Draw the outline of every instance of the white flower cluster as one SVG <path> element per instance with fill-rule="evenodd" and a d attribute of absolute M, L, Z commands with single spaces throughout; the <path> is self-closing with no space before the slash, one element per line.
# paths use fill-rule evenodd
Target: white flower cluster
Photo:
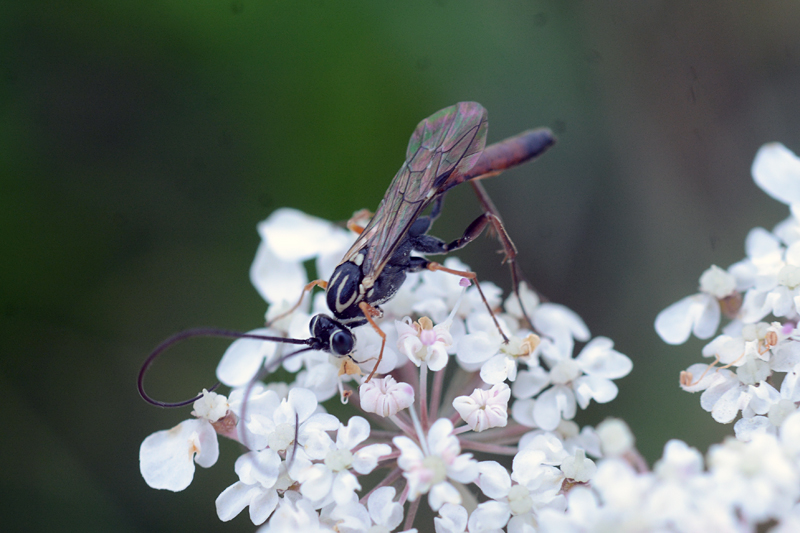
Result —
<path fill-rule="evenodd" d="M 435 531 L 535 531 L 542 512 L 549 509 L 563 514 L 571 488 L 591 484 L 597 470 L 593 459 L 601 456 L 600 438 L 591 426 L 580 429 L 571 419 L 592 400 L 606 403 L 618 395 L 613 380 L 627 375 L 633 367 L 629 358 L 615 350 L 609 338 L 592 338 L 581 318 L 563 306 L 540 302 L 534 292 L 522 286 L 521 298 L 535 330 L 530 329 L 516 296 L 502 301 L 500 289 L 488 282 L 481 285 L 495 313 L 490 314 L 475 287 L 464 279 L 445 272 L 410 273 L 398 293 L 381 307 L 385 315 L 377 323 L 388 340 L 375 378 L 367 381 L 381 346 L 381 337 L 369 324 L 355 329 L 356 349 L 351 356 L 338 358 L 312 349 L 287 358 L 297 346 L 249 338 L 236 339 L 224 354 L 216 370 L 220 381 L 233 389 L 228 398 L 206 390 L 194 406 L 193 419 L 147 437 L 140 448 L 140 470 L 150 487 L 179 491 L 190 485 L 196 464 L 210 468 L 218 459 L 217 434 L 240 442 L 246 451 L 234 464 L 239 479 L 216 498 L 218 517 L 226 522 L 248 507 L 252 521 L 264 531 L 359 531 L 432 530 L 431 525 L 414 524 L 422 500 L 436 513 Z M 251 273 L 252 282 L 269 304 L 266 327 L 250 333 L 308 339 L 311 315 L 328 312 L 322 292 L 295 305 L 308 282 L 307 266 L 323 279 L 329 276 L 356 236 L 334 225 L 293 210 L 280 209 L 258 226 L 262 239 Z M 345 421 L 327 412 L 321 404 L 337 397 L 362 411 Z M 263 367 L 275 372 L 280 365 L 289 383 L 258 382 Z M 463 272 L 469 268 L 451 257 L 444 266 Z M 366 488 L 364 475 L 382 470 L 379 480 Z M 472 454 L 496 459 L 479 461 Z"/>
<path fill-rule="evenodd" d="M 681 374 L 681 387 L 690 392 L 702 391 L 701 404 L 718 423 L 730 423 L 740 416 L 734 427 L 737 439 L 748 442 L 761 432 L 777 435 L 779 426 L 796 410 L 800 395 L 797 376 L 800 371 L 800 346 L 797 325 L 800 318 L 800 217 L 800 160 L 781 144 L 768 144 L 760 149 L 751 169 L 756 184 L 773 197 L 791 206 L 791 215 L 771 232 L 761 228 L 754 228 L 745 240 L 746 257 L 725 270 L 713 265 L 700 278 L 700 292 L 671 305 L 659 314 L 655 322 L 656 330 L 665 342 L 676 345 L 685 342 L 692 333 L 703 340 L 715 336 L 702 350 L 703 356 L 715 359 L 711 364 L 694 364 Z M 717 335 L 723 314 L 731 319 Z"/>
<path fill-rule="evenodd" d="M 242 443 L 244 451 L 233 466 L 240 480 L 222 491 L 216 502 L 218 517 L 227 522 L 248 507 L 251 520 L 265 532 L 306 531 L 387 533 L 391 531 L 488 532 L 726 531 L 787 533 L 800 530 L 800 284 L 800 160 L 782 145 L 770 144 L 760 149 L 752 168 L 756 183 L 771 196 L 791 206 L 791 216 L 772 231 L 753 229 L 746 241 L 746 258 L 726 269 L 713 266 L 700 276 L 700 291 L 661 311 L 654 326 L 668 344 L 682 344 L 692 335 L 711 340 L 701 352 L 714 362 L 693 365 L 680 375 L 683 389 L 701 393 L 701 405 L 720 423 L 734 422 L 735 437 L 711 447 L 706 458 L 683 442 L 671 440 L 651 471 L 636 450 L 634 437 L 623 421 L 610 418 L 596 428 L 579 426 L 571 419 L 592 401 L 604 403 L 617 397 L 615 380 L 629 374 L 632 364 L 606 337 L 592 338 L 582 320 L 565 306 L 541 302 L 533 291 L 521 286 L 520 297 L 532 324 L 528 324 L 516 295 L 503 300 L 497 286 L 481 284 L 495 315 L 489 313 L 474 286 L 446 272 L 411 273 L 393 299 L 381 305 L 384 315 L 376 322 L 388 340 L 375 376 L 369 382 L 383 339 L 369 324 L 355 329 L 356 347 L 352 355 L 340 358 L 310 349 L 291 357 L 298 346 L 248 338 L 233 341 L 217 367 L 219 381 L 233 389 L 228 397 L 206 391 L 194 405 L 193 418 L 146 438 L 140 448 L 140 470 L 150 487 L 179 491 L 190 486 L 196 464 L 208 468 L 218 461 L 218 434 Z M 330 223 L 282 208 L 259 225 L 262 242 L 251 270 L 252 282 L 269 304 L 266 327 L 250 332 L 274 337 L 307 338 L 312 314 L 329 313 L 321 293 L 297 303 L 312 267 L 317 277 L 328 278 L 356 236 Z M 321 403 L 339 404 L 335 396 L 361 412 L 346 419 L 329 414 Z M 432 526 L 417 517 L 423 501 L 436 513 Z M 260 382 L 264 367 L 288 381 Z M 452 270 L 469 270 L 455 258 L 444 262 Z M 718 334 L 723 315 L 729 319 Z"/>

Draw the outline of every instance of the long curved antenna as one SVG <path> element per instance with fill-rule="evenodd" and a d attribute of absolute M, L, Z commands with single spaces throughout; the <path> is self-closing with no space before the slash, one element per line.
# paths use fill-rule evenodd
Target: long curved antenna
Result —
<path fill-rule="evenodd" d="M 193 328 L 178 333 L 170 337 L 161 343 L 152 351 L 143 364 L 139 373 L 137 383 L 139 394 L 146 402 L 159 407 L 167 408 L 182 407 L 193 403 L 202 397 L 202 394 L 185 401 L 175 402 L 164 402 L 153 399 L 145 392 L 143 384 L 144 375 L 156 358 L 173 345 L 193 337 L 247 338 L 292 344 L 313 346 L 316 339 L 312 338 L 306 339 L 299 339 L 276 337 L 212 328 Z M 218 382 L 207 390 L 214 391 L 221 384 Z"/>

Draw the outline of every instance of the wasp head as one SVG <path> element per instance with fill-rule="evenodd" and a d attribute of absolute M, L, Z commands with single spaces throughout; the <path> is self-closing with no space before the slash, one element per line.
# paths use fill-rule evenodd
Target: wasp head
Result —
<path fill-rule="evenodd" d="M 318 349 L 329 352 L 338 357 L 348 355 L 353 351 L 355 343 L 355 339 L 349 328 L 335 319 L 323 314 L 319 314 L 312 318 L 309 328 L 312 335 L 321 345 Z"/>

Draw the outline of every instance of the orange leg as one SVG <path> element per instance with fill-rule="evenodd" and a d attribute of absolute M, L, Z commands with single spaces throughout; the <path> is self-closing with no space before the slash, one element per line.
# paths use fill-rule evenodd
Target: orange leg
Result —
<path fill-rule="evenodd" d="M 301 304 L 305 295 L 315 287 L 319 287 L 323 289 L 327 289 L 328 282 L 324 280 L 314 280 L 306 285 L 303 290 L 299 299 L 295 305 L 291 308 L 285 312 L 275 317 L 265 325 L 268 327 L 275 322 L 289 315 L 295 311 Z"/>
<path fill-rule="evenodd" d="M 469 279 L 474 282 L 477 289 L 492 318 L 493 321 L 504 341 L 507 344 L 509 340 L 502 330 L 499 323 L 480 286 L 477 279 L 477 275 L 473 272 L 454 270 L 435 262 L 431 262 L 425 267 L 429 270 L 434 271 L 441 271 L 460 276 Z"/>
<path fill-rule="evenodd" d="M 382 339 L 381 348 L 375 366 L 363 383 L 368 383 L 374 375 L 382 359 L 384 349 L 386 341 L 386 336 L 374 320 L 373 317 L 377 317 L 381 316 L 381 312 L 377 309 L 366 302 L 362 302 L 358 304 L 365 317 L 374 330 L 380 335 Z"/>

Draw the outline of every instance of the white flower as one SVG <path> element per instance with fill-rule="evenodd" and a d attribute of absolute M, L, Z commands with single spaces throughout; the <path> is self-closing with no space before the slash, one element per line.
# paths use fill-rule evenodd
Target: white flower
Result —
<path fill-rule="evenodd" d="M 402 452 L 397 462 L 409 484 L 409 500 L 413 501 L 422 494 L 429 493 L 428 500 L 432 510 L 439 510 L 444 503 L 461 504 L 461 494 L 447 479 L 452 479 L 461 483 L 470 483 L 478 476 L 477 463 L 470 454 L 460 454 L 460 446 L 457 438 L 452 435 L 453 426 L 449 419 L 439 419 L 430 428 L 425 439 L 425 451 L 408 437 L 403 436 L 393 437 L 393 443 Z"/>
<path fill-rule="evenodd" d="M 448 361 L 448 349 L 453 344 L 453 339 L 449 332 L 449 321 L 434 327 L 432 321 L 426 317 L 422 317 L 416 322 L 412 322 L 408 316 L 402 320 L 395 323 L 399 337 L 397 343 L 398 350 L 418 367 L 424 361 L 430 370 L 438 371 L 445 367 Z"/>
<path fill-rule="evenodd" d="M 266 449 L 258 452 L 250 452 L 239 457 L 235 464 L 235 470 L 240 480 L 224 490 L 215 501 L 218 516 L 223 521 L 229 521 L 239 514 L 244 508 L 249 506 L 251 522 L 255 525 L 260 525 L 272 514 L 280 499 L 279 495 L 288 489 L 294 482 L 287 476 L 285 468 L 281 463 L 281 459 L 276 452 L 270 449 Z"/>
<path fill-rule="evenodd" d="M 368 423 L 364 418 L 356 416 L 350 419 L 347 426 L 340 425 L 335 443 L 328 446 L 322 454 L 316 456 L 324 462 L 314 463 L 299 454 L 290 468 L 290 474 L 301 484 L 300 493 L 314 503 L 315 507 L 320 507 L 334 501 L 338 504 L 344 504 L 352 499 L 354 491 L 361 488 L 356 477 L 350 470 L 351 468 L 361 475 L 370 473 L 377 465 L 379 457 L 390 454 L 391 448 L 386 444 L 374 444 L 366 446 L 354 452 L 353 449 L 369 437 L 370 428 Z"/>
<path fill-rule="evenodd" d="M 616 397 L 618 390 L 616 386 L 611 380 L 626 376 L 632 368 L 632 363 L 628 357 L 614 350 L 612 341 L 604 337 L 597 337 L 589 342 L 574 360 L 569 352 L 563 352 L 554 344 L 542 341 L 541 357 L 550 368 L 546 383 L 542 371 L 534 370 L 532 374 L 526 376 L 526 386 L 515 387 L 513 391 L 515 395 L 521 395 L 523 400 L 529 395 L 537 393 L 549 382 L 553 386 L 541 393 L 534 402 L 524 402 L 518 407 L 514 407 L 515 417 L 519 416 L 518 420 L 527 418 L 522 409 L 530 409 L 533 420 L 538 427 L 547 430 L 554 430 L 562 420 L 572 419 L 576 413 L 576 403 L 585 409 L 592 398 L 599 403 L 609 402 Z"/>
<path fill-rule="evenodd" d="M 267 446 L 278 452 L 284 452 L 293 448 L 296 435 L 298 445 L 314 458 L 318 458 L 332 441 L 326 432 L 334 430 L 340 425 L 338 419 L 333 415 L 317 412 L 318 403 L 313 393 L 307 389 L 297 388 L 291 389 L 287 398 L 281 399 L 273 390 L 254 388 L 250 395 L 245 399 L 246 388 L 233 390 L 230 400 L 231 408 L 240 418 L 239 427 L 240 440 L 254 450 L 262 449 Z"/>
<path fill-rule="evenodd" d="M 655 330 L 665 343 L 676 345 L 685 343 L 693 332 L 697 338 L 706 339 L 714 334 L 719 326 L 721 314 L 720 305 L 716 296 L 704 292 L 684 298 L 661 311 L 657 316 L 655 322 Z"/>
<path fill-rule="evenodd" d="M 192 415 L 198 418 L 202 418 L 212 422 L 216 422 L 227 414 L 229 409 L 227 398 L 223 395 L 218 394 L 214 392 L 209 392 L 205 389 L 203 389 L 201 398 L 194 402 L 193 407 Z"/>
<path fill-rule="evenodd" d="M 479 463 L 479 476 L 476 482 L 486 496 L 492 499 L 489 505 L 481 504 L 473 513 L 474 519 L 470 516 L 470 531 L 473 531 L 473 522 L 490 523 L 495 528 L 502 528 L 513 516 L 520 525 L 530 521 L 537 511 L 547 506 L 556 505 L 564 497 L 559 495 L 565 475 L 556 467 L 547 464 L 547 456 L 542 450 L 530 449 L 521 452 L 516 455 L 513 462 L 513 471 L 510 475 L 506 469 L 495 461 L 487 461 Z"/>
<path fill-rule="evenodd" d="M 613 418 L 609 418 L 600 423 L 596 430 L 597 434 L 600 439 L 602 449 L 605 454 L 612 456 L 620 456 L 633 448 L 635 439 L 627 424 L 622 420 Z"/>
<path fill-rule="evenodd" d="M 504 382 L 492 386 L 490 390 L 477 389 L 469 396 L 460 396 L 454 399 L 453 406 L 462 418 L 473 431 L 480 432 L 493 427 L 506 427 L 508 415 L 508 403 L 511 393 L 510 389 Z"/>
<path fill-rule="evenodd" d="M 414 389 L 410 384 L 396 381 L 392 376 L 386 376 L 382 378 L 376 378 L 367 383 L 362 384 L 359 388 L 361 407 L 365 412 L 375 413 L 384 417 L 392 416 L 412 405 L 414 401 Z"/>
<path fill-rule="evenodd" d="M 494 321 L 488 313 L 471 314 L 467 320 L 468 334 L 461 338 L 457 345 L 456 354 L 459 364 L 467 370 L 481 368 L 480 375 L 482 380 L 488 384 L 493 385 L 504 381 L 508 379 L 512 381 L 516 380 L 518 361 L 530 362 L 535 360 L 541 340 L 537 335 L 529 334 L 523 338 L 513 335 L 501 318 L 497 319 L 508 340 L 507 344 L 500 334 Z"/>

